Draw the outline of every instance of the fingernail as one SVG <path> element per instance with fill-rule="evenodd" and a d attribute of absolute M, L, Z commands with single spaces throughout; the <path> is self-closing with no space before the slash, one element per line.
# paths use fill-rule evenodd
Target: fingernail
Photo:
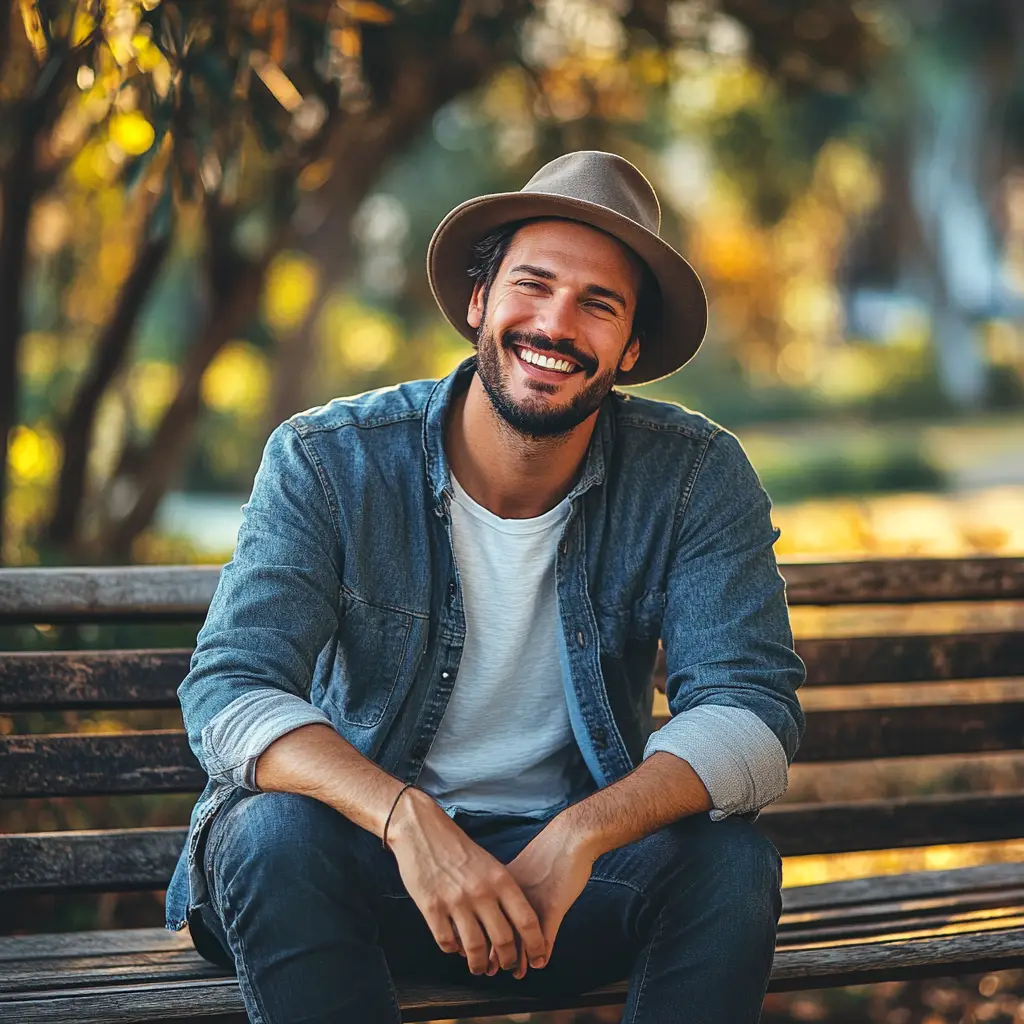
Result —
<path fill-rule="evenodd" d="M 536 958 L 530 961 L 530 966 L 536 969 L 539 969 L 544 967 L 546 963 L 546 959 L 542 958 Z"/>

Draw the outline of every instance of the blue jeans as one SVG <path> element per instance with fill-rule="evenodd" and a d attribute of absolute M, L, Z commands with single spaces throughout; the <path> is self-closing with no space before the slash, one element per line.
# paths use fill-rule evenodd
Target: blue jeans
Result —
<path fill-rule="evenodd" d="M 757 1022 L 773 958 L 780 899 L 781 863 L 773 845 L 748 822 L 734 818 L 714 823 L 705 815 L 683 819 L 642 840 L 600 857 L 587 887 L 565 917 L 547 968 L 529 971 L 521 982 L 502 972 L 493 978 L 471 976 L 461 956 L 442 953 L 403 885 L 393 855 L 373 836 L 317 800 L 292 794 L 258 793 L 231 800 L 213 822 L 202 857 L 211 898 L 189 918 L 194 941 L 204 957 L 235 968 L 247 1011 L 254 1024 L 394 1023 L 401 1021 L 392 975 L 471 984 L 490 991 L 541 994 L 576 992 L 630 977 L 624 1019 L 631 1024 L 745 1024 Z M 456 820 L 476 842 L 507 864 L 545 824 L 534 819 L 461 814 Z"/>

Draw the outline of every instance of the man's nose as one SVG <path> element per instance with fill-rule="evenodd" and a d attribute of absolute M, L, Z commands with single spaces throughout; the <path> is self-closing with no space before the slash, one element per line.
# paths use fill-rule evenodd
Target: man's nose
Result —
<path fill-rule="evenodd" d="M 556 291 L 542 306 L 535 322 L 537 330 L 546 335 L 553 344 L 564 339 L 574 340 L 577 335 L 577 312 L 575 300 L 571 295 Z"/>

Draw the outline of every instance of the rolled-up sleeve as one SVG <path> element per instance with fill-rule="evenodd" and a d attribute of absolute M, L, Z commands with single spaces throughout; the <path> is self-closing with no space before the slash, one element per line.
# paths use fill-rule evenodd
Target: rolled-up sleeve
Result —
<path fill-rule="evenodd" d="M 778 798 L 786 789 L 789 768 L 805 726 L 796 692 L 804 678 L 804 665 L 794 651 L 784 586 L 772 549 L 779 532 L 772 526 L 769 500 L 737 438 L 720 428 L 709 440 L 702 459 L 687 482 L 677 515 L 663 626 L 670 721 L 650 738 L 643 756 L 662 750 L 686 759 L 710 792 L 713 818 L 753 812 Z"/>
<path fill-rule="evenodd" d="M 224 567 L 186 677 L 178 690 L 190 746 L 209 776 L 219 782 L 255 790 L 255 767 L 258 757 L 276 738 L 305 724 L 330 722 L 325 714 L 309 702 L 315 660 L 338 626 L 339 586 L 342 556 L 334 493 L 295 427 L 287 422 L 275 430 L 268 441 L 243 518 L 232 560 Z"/>

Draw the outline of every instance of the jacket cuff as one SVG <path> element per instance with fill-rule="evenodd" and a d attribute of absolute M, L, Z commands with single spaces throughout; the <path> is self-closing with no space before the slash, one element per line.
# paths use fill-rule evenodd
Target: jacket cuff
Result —
<path fill-rule="evenodd" d="M 781 796 L 788 786 L 788 764 L 784 748 L 774 732 L 752 711 L 732 706 L 700 705 L 675 716 L 649 738 L 644 751 L 644 760 L 657 751 L 669 752 L 688 762 L 707 789 L 712 801 L 711 818 L 719 820 L 731 815 L 753 813 Z"/>
<path fill-rule="evenodd" d="M 247 692 L 224 707 L 202 730 L 201 743 L 208 774 L 217 781 L 256 791 L 255 770 L 257 759 L 274 741 L 289 732 L 308 724 L 331 724 L 327 715 L 302 698 L 275 688 L 263 687 Z"/>

